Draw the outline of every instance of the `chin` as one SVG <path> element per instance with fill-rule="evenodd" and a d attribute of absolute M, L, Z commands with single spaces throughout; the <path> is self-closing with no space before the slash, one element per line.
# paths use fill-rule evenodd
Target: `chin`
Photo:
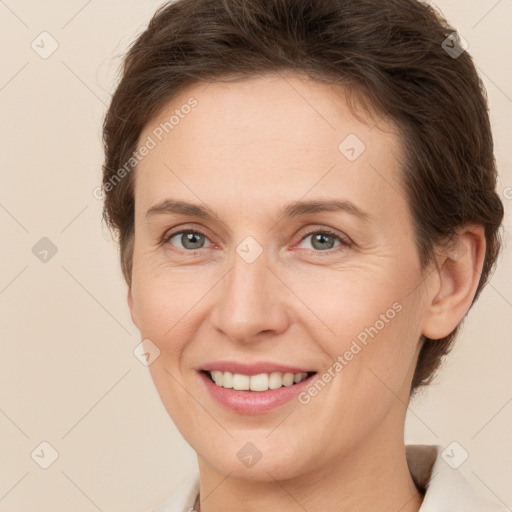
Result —
<path fill-rule="evenodd" d="M 232 478 L 255 481 L 265 481 L 286 480 L 298 477 L 315 469 L 305 457 L 299 460 L 298 456 L 307 454 L 305 450 L 289 445 L 289 449 L 283 450 L 282 442 L 276 443 L 263 439 L 253 442 L 237 439 L 239 440 L 230 440 L 230 445 L 219 445 L 219 449 L 214 452 L 210 450 L 206 452 L 193 447 L 197 454 L 200 468 L 204 465 L 208 466 L 219 474 L 228 475 Z"/>

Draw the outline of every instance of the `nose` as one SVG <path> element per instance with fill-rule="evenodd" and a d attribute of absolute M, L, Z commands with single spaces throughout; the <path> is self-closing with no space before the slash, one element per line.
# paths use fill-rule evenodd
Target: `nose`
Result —
<path fill-rule="evenodd" d="M 287 304 L 288 296 L 287 289 L 269 267 L 265 251 L 254 261 L 248 263 L 235 252 L 232 267 L 219 284 L 215 298 L 215 303 L 211 312 L 211 320 L 213 327 L 233 341 L 240 343 L 249 343 L 275 336 L 284 333 L 290 324 L 290 316 Z"/>

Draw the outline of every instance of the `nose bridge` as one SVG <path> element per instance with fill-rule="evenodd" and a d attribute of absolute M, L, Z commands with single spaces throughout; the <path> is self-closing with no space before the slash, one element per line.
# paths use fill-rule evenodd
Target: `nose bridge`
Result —
<path fill-rule="evenodd" d="M 269 262 L 265 250 L 252 237 L 248 237 L 237 246 L 233 255 L 231 269 L 223 280 L 220 295 L 215 305 L 212 320 L 216 328 L 221 330 L 230 338 L 237 341 L 248 341 L 262 331 L 268 331 L 281 332 L 286 328 L 288 321 L 281 288 L 274 275 L 267 266 Z"/>

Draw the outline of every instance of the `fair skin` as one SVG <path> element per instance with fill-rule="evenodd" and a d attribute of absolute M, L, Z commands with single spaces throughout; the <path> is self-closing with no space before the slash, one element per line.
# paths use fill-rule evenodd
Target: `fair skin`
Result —
<path fill-rule="evenodd" d="M 162 402 L 185 439 L 197 452 L 200 475 L 201 512 L 281 510 L 410 512 L 418 510 L 423 500 L 408 471 L 403 440 L 406 409 L 422 334 L 433 339 L 448 335 L 469 310 L 486 249 L 482 228 L 471 225 L 460 231 L 456 257 L 438 250 L 438 268 L 421 269 L 407 202 L 399 184 L 400 137 L 393 125 L 381 119 L 377 126 L 354 117 L 339 90 L 292 74 L 263 76 L 242 82 L 197 84 L 182 92 L 147 125 L 139 140 L 143 141 L 193 95 L 199 103 L 138 165 L 135 176 L 135 239 L 132 282 L 127 295 L 132 317 L 143 338 L 151 339 L 161 353 L 149 368 Z M 198 369 L 212 360 L 282 362 L 324 373 L 364 329 L 372 325 L 397 302 L 402 308 L 352 360 L 307 405 L 291 400 L 266 413 L 253 415 L 236 412 L 213 400 L 200 379 Z M 367 214 L 363 218 L 347 208 L 279 218 L 280 211 L 291 202 L 330 199 L 348 201 Z M 170 212 L 147 215 L 149 209 L 167 198 L 209 207 L 217 216 L 207 217 Z M 355 134 L 367 148 L 352 162 L 337 147 L 350 134 Z M 259 257 L 248 264 L 235 249 L 249 235 L 264 249 Z M 236 453 L 250 441 L 263 456 L 251 468 L 242 463 Z M 181 235 L 168 237 L 185 229 L 201 231 L 196 251 L 187 247 Z M 327 230 L 334 232 L 325 250 L 309 234 Z"/>

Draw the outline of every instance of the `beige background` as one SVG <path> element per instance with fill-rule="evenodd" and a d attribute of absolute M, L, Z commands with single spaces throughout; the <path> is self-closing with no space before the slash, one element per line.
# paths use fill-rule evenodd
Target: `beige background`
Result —
<path fill-rule="evenodd" d="M 117 250 L 101 220 L 101 202 L 93 197 L 93 189 L 100 184 L 102 118 L 114 87 L 120 56 L 162 1 L 106 0 L 56 2 L 0 0 L 0 32 L 2 40 L 2 64 L 0 72 L 1 132 L 2 150 L 0 200 L 0 313 L 2 334 L 0 355 L 0 511 L 108 511 L 139 512 L 157 504 L 196 469 L 195 456 L 167 416 L 150 379 L 149 372 L 131 352 L 141 339 L 131 322 L 125 298 L 126 290 L 117 261 Z M 434 386 L 411 404 L 405 441 L 446 445 L 456 440 L 470 455 L 459 469 L 482 495 L 512 507 L 512 391 L 510 371 L 512 356 L 512 253 L 510 248 L 512 200 L 512 69 L 510 65 L 512 0 L 489 1 L 439 0 L 437 4 L 468 42 L 488 90 L 501 178 L 500 189 L 507 211 L 503 238 L 509 246 L 502 256 L 500 268 L 469 317 L 461 339 Z M 48 237 L 58 250 L 45 264 L 31 250 L 42 237 Z M 40 52 L 51 49 L 50 36 L 38 36 L 46 30 L 60 46 L 45 60 L 31 48 L 32 40 Z M 58 452 L 58 459 L 46 470 L 37 464 L 49 460 L 50 449 L 38 446 L 45 440 Z"/>

